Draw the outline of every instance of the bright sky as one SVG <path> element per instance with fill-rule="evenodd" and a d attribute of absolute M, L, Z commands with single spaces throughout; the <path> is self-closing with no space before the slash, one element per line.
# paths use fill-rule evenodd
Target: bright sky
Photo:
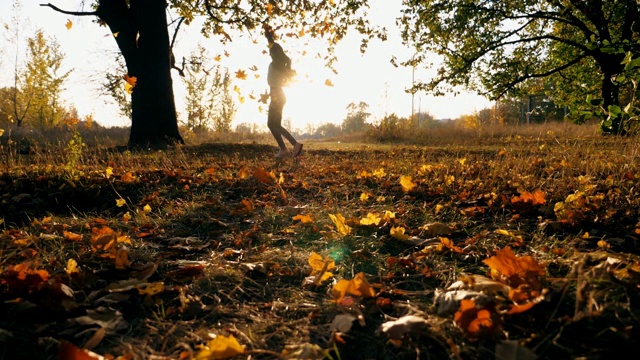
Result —
<path fill-rule="evenodd" d="M 390 34 L 387 42 L 372 41 L 367 52 L 363 56 L 359 50 L 359 39 L 357 35 L 347 37 L 337 47 L 337 75 L 324 66 L 324 62 L 314 55 L 323 50 L 320 43 L 303 44 L 308 40 L 286 40 L 281 44 L 293 61 L 293 67 L 298 73 L 298 81 L 285 89 L 287 101 L 284 111 L 284 120 L 290 120 L 293 128 L 304 131 L 308 126 L 315 127 L 328 122 L 340 124 L 346 115 L 346 108 L 349 103 L 367 102 L 374 118 L 381 118 L 386 114 L 395 113 L 400 116 L 410 116 L 412 99 L 405 91 L 412 83 L 412 75 L 416 81 L 429 79 L 435 71 L 416 68 L 414 75 L 411 68 L 395 67 L 389 62 L 393 54 L 400 60 L 411 58 L 412 50 L 402 45 L 395 22 L 400 13 L 400 0 L 373 0 L 370 21 L 385 26 Z M 99 91 L 105 69 L 114 69 L 117 47 L 108 28 L 93 23 L 94 17 L 73 17 L 56 12 L 49 8 L 38 6 L 43 2 L 49 2 L 65 10 L 78 11 L 79 0 L 22 1 L 21 9 L 23 30 L 21 34 L 19 61 L 24 59 L 24 48 L 27 36 L 32 36 L 36 28 L 41 28 L 46 35 L 55 37 L 65 55 L 65 68 L 74 69 L 67 82 L 63 97 L 67 105 L 74 104 L 81 116 L 92 114 L 97 122 L 106 126 L 130 126 L 130 120 L 119 116 L 117 108 Z M 227 67 L 233 75 L 238 69 L 248 72 L 247 80 L 233 79 L 245 100 L 238 108 L 234 125 L 241 123 L 256 123 L 266 128 L 266 111 L 259 112 L 259 102 L 250 98 L 251 93 L 259 100 L 259 94 L 267 90 L 266 75 L 270 57 L 262 52 L 267 48 L 263 37 L 258 33 L 256 45 L 248 35 L 235 36 L 233 41 L 224 46 L 216 39 L 206 39 L 200 35 L 198 26 L 194 24 L 188 27 L 183 26 L 174 53 L 179 62 L 200 44 L 207 48 L 212 57 L 227 52 L 229 56 L 222 56 L 221 65 Z M 456 96 L 434 97 L 419 93 L 414 96 L 414 111 L 428 112 L 438 119 L 453 118 L 491 106 L 488 100 L 473 94 L 463 92 Z M 0 22 L 9 24 L 10 29 L 0 28 L 0 68 L 0 86 L 11 86 L 17 45 L 7 42 L 12 36 L 11 16 L 13 0 L 1 0 L 0 5 Z M 183 118 L 184 88 L 179 75 L 174 70 L 173 79 L 179 118 Z M 64 26 L 69 18 L 74 26 L 69 30 Z M 324 85 L 328 78 L 335 86 Z M 255 72 L 248 69 L 254 66 L 258 68 Z"/>

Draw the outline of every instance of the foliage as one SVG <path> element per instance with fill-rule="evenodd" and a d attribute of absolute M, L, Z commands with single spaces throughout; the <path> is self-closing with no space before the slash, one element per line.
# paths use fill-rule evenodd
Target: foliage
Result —
<path fill-rule="evenodd" d="M 353 102 L 347 105 L 347 116 L 343 121 L 341 125 L 341 129 L 344 133 L 348 134 L 360 132 L 364 131 L 366 129 L 367 119 L 372 115 L 368 112 L 369 106 L 366 102 L 362 102 L 356 103 Z"/>
<path fill-rule="evenodd" d="M 443 59 L 436 78 L 416 87 L 439 94 L 459 86 L 471 88 L 494 99 L 507 95 L 527 94 L 534 80 L 541 80 L 552 87 L 551 92 L 559 105 L 577 106 L 576 97 L 584 99 L 584 94 L 602 98 L 604 108 L 626 105 L 620 103 L 620 92 L 637 72 L 629 73 L 622 63 L 626 52 L 632 52 L 634 58 L 640 51 L 636 43 L 640 40 L 637 22 L 639 4 L 635 1 L 558 1 L 536 2 L 516 0 L 496 2 L 476 2 L 445 0 L 426 1 L 406 0 L 401 20 L 403 39 L 414 45 L 420 55 L 407 65 L 425 61 L 425 54 L 433 52 Z M 621 132 L 619 121 L 614 119 L 609 127 L 603 122 L 602 131 L 617 134 Z"/>
<path fill-rule="evenodd" d="M 236 111 L 236 106 L 231 94 L 231 79 L 228 70 L 223 72 L 218 64 L 211 65 L 210 57 L 204 47 L 200 46 L 193 52 L 189 58 L 184 77 L 182 78 L 187 90 L 186 100 L 187 122 L 186 127 L 191 130 L 211 128 L 218 132 L 228 132 Z"/>
<path fill-rule="evenodd" d="M 64 58 L 64 54 L 60 51 L 55 39 L 46 37 L 42 30 L 37 30 L 35 35 L 27 40 L 27 55 L 25 67 L 20 69 L 16 63 L 16 87 L 10 88 L 13 92 L 9 98 L 11 113 L 11 117 L 7 116 L 10 122 L 14 121 L 19 126 L 26 124 L 41 129 L 53 127 L 61 122 L 66 111 L 60 103 L 60 95 L 63 89 L 64 82 L 70 73 L 70 71 L 60 74 Z M 5 98 L 3 108 L 7 105 Z M 8 111 L 3 109 L 3 113 Z"/>

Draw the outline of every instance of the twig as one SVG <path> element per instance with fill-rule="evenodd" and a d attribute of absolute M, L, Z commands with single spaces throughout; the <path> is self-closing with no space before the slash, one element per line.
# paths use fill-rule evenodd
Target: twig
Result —
<path fill-rule="evenodd" d="M 58 12 L 69 15 L 80 16 L 96 16 L 98 15 L 97 11 L 89 12 L 81 12 L 69 11 L 63 10 L 54 5 L 50 3 L 46 3 L 48 4 L 40 4 L 40 6 L 47 7 L 49 7 Z"/>

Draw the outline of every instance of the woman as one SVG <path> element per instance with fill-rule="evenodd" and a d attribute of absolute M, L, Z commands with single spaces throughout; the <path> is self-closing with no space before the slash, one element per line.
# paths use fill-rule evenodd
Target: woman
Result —
<path fill-rule="evenodd" d="M 270 54 L 272 61 L 269 66 L 268 73 L 268 83 L 270 87 L 270 102 L 268 112 L 268 126 L 279 146 L 279 151 L 275 156 L 278 160 L 289 156 L 298 157 L 302 152 L 303 144 L 298 142 L 286 129 L 282 127 L 282 114 L 283 108 L 286 102 L 286 98 L 283 89 L 292 73 L 291 66 L 291 60 L 285 53 L 280 44 L 276 43 L 274 40 L 272 31 L 266 31 L 266 37 L 269 42 Z M 287 148 L 283 140 L 283 137 L 287 139 L 293 147 L 291 153 Z"/>

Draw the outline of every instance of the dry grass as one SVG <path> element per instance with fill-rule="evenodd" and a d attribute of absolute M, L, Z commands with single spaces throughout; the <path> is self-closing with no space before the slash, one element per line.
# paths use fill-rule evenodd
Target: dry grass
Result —
<path fill-rule="evenodd" d="M 120 152 L 112 148 L 87 146 L 72 167 L 67 143 L 40 145 L 27 155 L 19 155 L 5 145 L 0 173 L 1 218 L 0 261 L 0 358 L 54 358 L 58 342 L 64 339 L 82 347 L 101 325 L 107 333 L 93 350 L 102 354 L 133 354 L 137 358 L 178 358 L 196 354 L 211 334 L 234 335 L 252 358 L 277 358 L 288 345 L 317 344 L 333 359 L 376 358 L 380 359 L 443 358 L 495 359 L 496 343 L 513 338 L 542 358 L 609 358 L 633 349 L 638 334 L 638 248 L 640 200 L 637 194 L 640 163 L 637 138 L 612 138 L 597 136 L 593 127 L 555 125 L 433 133 L 412 145 L 310 142 L 299 162 L 274 163 L 272 146 L 255 144 L 204 144 L 151 153 Z M 499 332 L 477 339 L 466 337 L 450 315 L 437 316 L 433 291 L 445 288 L 465 274 L 486 274 L 489 268 L 481 261 L 508 245 L 537 259 L 546 269 L 544 284 L 550 296 L 525 313 L 504 317 Z M 464 252 L 460 253 L 401 241 L 390 236 L 390 226 L 354 227 L 352 235 L 338 235 L 328 214 L 340 214 L 355 219 L 386 211 L 396 213 L 395 226 L 403 226 L 410 235 L 429 240 L 421 226 L 436 221 L 454 229 L 448 237 Z M 336 259 L 336 279 L 349 279 L 363 271 L 378 293 L 375 299 L 360 299 L 352 306 L 337 305 L 330 296 L 331 283 L 309 288 L 301 285 L 311 270 L 307 261 L 311 251 Z M 91 248 L 96 229 L 104 225 L 133 240 L 128 247 L 129 266 L 116 270 L 114 262 Z M 49 286 L 37 285 L 18 288 L 7 285 L 11 266 L 27 262 L 50 273 L 50 283 L 68 285 L 75 293 L 68 299 Z M 392 344 L 378 329 L 385 320 L 416 313 L 428 320 L 429 327 Z M 120 281 L 139 277 L 139 270 L 153 263 L 158 267 L 144 282 L 164 282 L 164 291 L 148 297 L 134 289 L 109 292 Z M 362 317 L 362 324 L 356 323 L 337 340 L 330 325 L 337 315 L 347 313 Z M 545 193 L 544 206 L 516 207 L 511 198 L 538 189 Z M 255 169 L 263 169 L 284 180 L 280 186 L 254 177 Z M 607 258 L 621 261 L 610 275 L 597 274 Z M 407 194 L 399 184 L 400 175 L 410 175 L 417 186 Z M 79 275 L 66 275 L 67 259 L 76 259 L 81 269 Z M 310 215 L 315 222 L 306 225 L 292 219 L 296 214 Z M 66 241 L 63 230 L 82 235 L 81 241 Z M 502 228 L 522 237 L 518 240 L 495 232 Z M 561 202 L 572 212 L 559 213 L 554 204 Z M 566 201 L 571 194 L 581 194 L 576 202 Z M 115 205 L 118 198 L 127 200 L 123 208 Z M 378 299 L 389 299 L 390 305 L 381 307 Z"/>

